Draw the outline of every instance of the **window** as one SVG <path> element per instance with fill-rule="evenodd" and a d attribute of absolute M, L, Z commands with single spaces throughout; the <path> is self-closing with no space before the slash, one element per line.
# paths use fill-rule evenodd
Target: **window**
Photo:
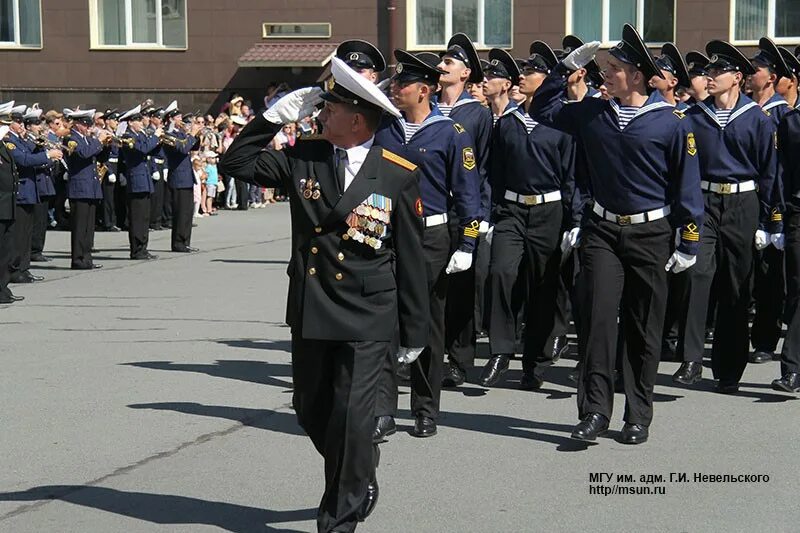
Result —
<path fill-rule="evenodd" d="M 661 43 L 674 41 L 675 0 L 572 0 L 567 2 L 567 33 L 572 33 L 586 41 L 599 40 L 606 46 L 611 46 L 620 40 L 623 25 L 627 22 L 637 29 L 647 43 Z"/>
<path fill-rule="evenodd" d="M 273 38 L 331 38 L 331 23 L 268 23 L 266 22 L 262 24 L 262 38 L 266 39 Z"/>
<path fill-rule="evenodd" d="M 774 39 L 778 44 L 794 44 L 800 37 L 800 2 L 796 0 L 732 0 L 731 11 L 731 26 L 732 40 L 737 44 L 756 44 L 761 37 L 768 36 Z"/>
<path fill-rule="evenodd" d="M 92 47 L 116 47 L 186 49 L 187 45 L 187 31 L 186 0 L 92 0 Z"/>
<path fill-rule="evenodd" d="M 41 48 L 42 44 L 41 33 L 41 11 L 40 0 L 0 0 L 0 47 L 24 47 Z"/>
<path fill-rule="evenodd" d="M 408 0 L 408 45 L 410 49 L 441 49 L 445 47 L 449 37 L 455 33 L 462 32 L 474 39 L 477 48 L 490 48 L 495 47 L 508 48 L 512 47 L 512 0 Z"/>

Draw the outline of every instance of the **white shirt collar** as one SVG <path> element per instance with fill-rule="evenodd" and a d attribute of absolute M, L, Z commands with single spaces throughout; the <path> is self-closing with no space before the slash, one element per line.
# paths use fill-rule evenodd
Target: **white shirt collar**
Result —
<path fill-rule="evenodd" d="M 345 191 L 359 171 L 374 143 L 375 138 L 373 136 L 364 143 L 360 145 L 346 149 L 345 150 L 347 154 L 347 165 L 345 175 Z M 334 146 L 335 149 L 343 149 L 335 145 Z"/>

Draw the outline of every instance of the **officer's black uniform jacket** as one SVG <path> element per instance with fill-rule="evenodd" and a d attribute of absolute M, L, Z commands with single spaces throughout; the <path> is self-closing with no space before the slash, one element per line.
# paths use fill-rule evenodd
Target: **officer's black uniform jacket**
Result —
<path fill-rule="evenodd" d="M 15 219 L 16 211 L 16 199 L 18 184 L 18 175 L 15 163 L 9 151 L 6 147 L 4 143 L 0 140 L 0 221 L 10 221 Z"/>
<path fill-rule="evenodd" d="M 392 339 L 399 317 L 401 346 L 420 347 L 426 345 L 429 319 L 426 267 L 422 250 L 422 206 L 419 196 L 418 174 L 413 164 L 377 146 L 372 147 L 361 168 L 346 191 L 340 197 L 335 174 L 333 146 L 325 140 L 299 140 L 294 146 L 278 151 L 264 149 L 282 127 L 259 116 L 246 126 L 221 159 L 219 167 L 222 174 L 266 187 L 285 187 L 290 197 L 292 218 L 292 255 L 287 271 L 290 277 L 286 319 L 294 334 L 306 339 L 346 341 L 388 341 Z M 391 198 L 390 234 L 378 251 L 345 235 L 348 227 L 344 220 L 354 209 L 373 193 Z M 319 199 L 305 199 L 300 181 L 310 179 L 319 184 Z"/>

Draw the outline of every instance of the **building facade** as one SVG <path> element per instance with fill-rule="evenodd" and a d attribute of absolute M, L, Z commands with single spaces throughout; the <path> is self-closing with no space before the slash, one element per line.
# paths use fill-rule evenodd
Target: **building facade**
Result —
<path fill-rule="evenodd" d="M 751 48 L 763 34 L 790 48 L 800 43 L 800 0 L 346 0 L 336 1 L 309 0 L 0 0 L 0 63 L 5 66 L 0 77 L 0 100 L 38 101 L 43 108 L 77 106 L 124 107 L 150 97 L 160 103 L 177 98 L 184 109 L 216 110 L 235 93 L 242 94 L 258 107 L 269 83 L 285 82 L 294 87 L 314 82 L 323 75 L 336 44 L 346 39 L 359 38 L 377 43 L 391 62 L 391 49 L 442 50 L 449 35 L 461 30 L 474 38 L 480 51 L 494 47 L 509 48 L 516 57 L 526 56 L 530 42 L 541 39 L 558 48 L 562 35 L 570 33 L 613 46 L 625 21 L 634 24 L 651 45 L 674 40 L 682 51 L 701 49 L 709 39 L 720 38 Z"/>

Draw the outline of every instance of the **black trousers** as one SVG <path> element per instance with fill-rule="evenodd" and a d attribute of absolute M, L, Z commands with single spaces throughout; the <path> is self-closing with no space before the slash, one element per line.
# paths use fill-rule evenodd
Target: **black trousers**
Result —
<path fill-rule="evenodd" d="M 751 329 L 751 343 L 756 351 L 775 352 L 781 331 L 781 321 L 783 313 L 786 295 L 786 286 L 784 262 L 784 252 L 771 245 L 764 249 L 755 253 L 754 282 L 753 294 L 756 312 Z"/>
<path fill-rule="evenodd" d="M 32 235 L 33 235 L 34 213 L 35 207 L 33 204 L 29 205 L 22 205 L 18 204 L 16 207 L 16 218 L 14 226 L 13 253 L 11 260 L 8 266 L 12 279 L 16 276 L 29 270 L 30 266 Z"/>
<path fill-rule="evenodd" d="M 117 225 L 115 214 L 115 193 L 116 183 L 112 183 L 105 179 L 102 183 L 102 188 L 103 198 L 101 202 L 100 216 L 101 220 L 101 225 L 104 229 L 108 229 Z"/>
<path fill-rule="evenodd" d="M 705 328 L 710 291 L 716 277 L 717 312 L 715 327 L 716 333 L 712 349 L 712 370 L 715 378 L 725 382 L 739 382 L 745 369 L 749 350 L 748 307 L 750 303 L 753 268 L 754 235 L 759 223 L 759 200 L 755 191 L 728 195 L 704 193 L 705 217 L 696 264 L 687 271 L 688 295 L 679 330 L 678 355 L 683 361 L 702 361 L 704 350 Z"/>
<path fill-rule="evenodd" d="M 523 359 L 523 369 L 533 371 L 539 365 L 547 365 L 552 362 L 551 353 L 544 350 L 554 327 L 560 281 L 560 241 L 563 210 L 560 201 L 534 206 L 524 206 L 505 201 L 496 207 L 489 276 L 491 298 L 489 328 L 490 350 L 492 355 L 515 354 L 516 334 L 516 304 L 513 294 L 522 267 L 527 276 L 525 306 L 526 311 Z"/>
<path fill-rule="evenodd" d="M 165 184 L 163 179 L 153 180 L 154 190 L 150 197 L 151 204 L 150 209 L 149 227 L 153 229 L 159 229 L 162 227 L 163 205 L 165 201 Z"/>
<path fill-rule="evenodd" d="M 34 206 L 34 214 L 33 231 L 31 245 L 31 251 L 32 255 L 41 255 L 44 251 L 47 229 L 49 225 L 49 217 L 48 213 L 49 207 L 49 202 L 47 198 L 42 198 L 43 201 Z"/>
<path fill-rule="evenodd" d="M 117 226 L 124 230 L 129 228 L 128 212 L 129 200 L 127 192 L 127 186 L 121 184 L 121 181 L 125 179 L 124 176 L 119 176 L 114 190 L 114 209 Z"/>
<path fill-rule="evenodd" d="M 64 227 L 70 226 L 69 219 L 66 208 L 66 203 L 68 196 L 67 182 L 64 178 L 63 172 L 57 171 L 53 176 L 53 182 L 56 193 L 53 202 L 55 220 L 59 226 Z"/>
<path fill-rule="evenodd" d="M 193 198 L 193 189 L 172 189 L 173 202 L 171 240 L 172 250 L 184 249 L 191 246 L 192 223 L 194 206 Z"/>
<path fill-rule="evenodd" d="M 249 186 L 247 183 L 240 180 L 234 180 L 236 188 L 238 201 L 238 210 L 249 210 Z"/>
<path fill-rule="evenodd" d="M 162 203 L 162 227 L 172 228 L 173 206 L 173 190 L 165 180 L 164 187 L 164 200 Z"/>
<path fill-rule="evenodd" d="M 445 310 L 448 280 L 445 270 L 450 257 L 451 239 L 447 224 L 425 228 L 423 236 L 423 253 L 425 258 L 430 299 L 429 305 L 431 321 L 427 346 L 418 359 L 411 366 L 411 410 L 415 416 L 423 416 L 436 419 L 439 413 L 445 342 L 444 332 L 445 328 Z"/>
<path fill-rule="evenodd" d="M 129 194 L 129 221 L 128 232 L 131 258 L 141 258 L 147 255 L 148 251 L 150 210 L 150 193 L 133 193 Z"/>
<path fill-rule="evenodd" d="M 583 228 L 580 249 L 581 273 L 578 279 L 582 322 L 579 350 L 585 355 L 580 372 L 578 391 L 578 411 L 581 418 L 589 413 L 600 413 L 610 419 L 613 412 L 614 372 L 620 334 L 624 339 L 624 353 L 622 364 L 626 401 L 624 421 L 633 424 L 650 425 L 653 413 L 653 394 L 659 361 L 667 293 L 667 273 L 664 267 L 672 251 L 673 232 L 666 218 L 647 223 L 621 226 L 592 215 Z M 623 327 L 620 333 L 618 316 Z"/>
<path fill-rule="evenodd" d="M 90 268 L 93 264 L 92 254 L 91 252 L 94 240 L 95 218 L 97 201 L 90 199 L 70 199 L 70 206 L 71 212 L 70 216 L 71 234 L 71 266 L 74 268 Z"/>
<path fill-rule="evenodd" d="M 466 271 L 449 275 L 446 300 L 445 315 L 445 349 L 448 355 L 449 364 L 457 366 L 464 371 L 473 366 L 476 353 L 476 340 L 474 314 L 476 294 L 475 287 L 476 281 L 474 266 Z M 457 222 L 457 217 L 451 214 L 449 229 L 452 243 L 457 243 L 459 238 L 459 228 Z M 473 256 L 474 264 L 477 253 L 480 243 L 476 241 L 476 246 Z"/>
<path fill-rule="evenodd" d="M 378 382 L 377 397 L 375 412 L 375 417 L 384 416 L 388 416 L 397 417 L 398 392 L 399 380 L 397 375 L 398 367 L 398 362 L 396 357 L 399 346 L 399 324 L 383 362 Z"/>
<path fill-rule="evenodd" d="M 474 329 L 476 332 L 481 331 L 488 331 L 489 287 L 489 267 L 491 255 L 491 245 L 487 243 L 485 234 L 480 234 L 477 241 L 477 249 L 473 261 L 473 266 L 475 286 L 474 311 Z"/>
<path fill-rule="evenodd" d="M 785 271 L 787 286 L 785 313 L 783 320 L 788 326 L 781 354 L 781 374 L 789 372 L 800 373 L 800 314 L 798 310 L 800 306 L 800 208 L 791 205 L 784 216 L 785 249 L 786 267 Z"/>
<path fill-rule="evenodd" d="M 372 440 L 378 376 L 390 342 L 346 342 L 310 340 L 292 336 L 293 405 L 300 425 L 311 439 L 316 449 L 325 458 L 325 490 L 319 506 L 317 520 L 319 532 L 354 531 L 357 523 L 357 512 L 366 497 L 368 483 L 375 479 L 375 471 L 378 461 L 378 451 Z"/>
<path fill-rule="evenodd" d="M 10 276 L 9 265 L 14 251 L 13 244 L 13 232 L 14 220 L 0 220 L 0 295 L 9 296 L 12 294 L 8 287 Z"/>

